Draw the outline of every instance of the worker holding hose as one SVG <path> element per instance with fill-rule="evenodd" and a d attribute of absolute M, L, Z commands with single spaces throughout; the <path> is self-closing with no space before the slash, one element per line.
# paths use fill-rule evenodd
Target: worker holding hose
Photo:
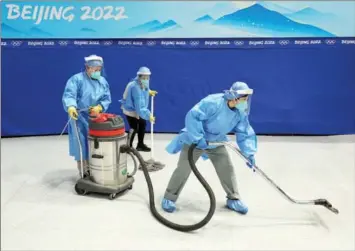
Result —
<path fill-rule="evenodd" d="M 81 177 L 88 175 L 88 142 L 87 138 L 88 132 L 88 124 L 89 114 L 94 115 L 106 111 L 111 103 L 111 96 L 109 86 L 107 81 L 103 76 L 104 68 L 103 58 L 96 55 L 91 55 L 85 58 L 85 71 L 75 74 L 67 81 L 62 100 L 65 111 L 67 111 L 71 119 L 68 127 L 69 143 L 69 153 L 77 161 L 77 165 Z M 81 173 L 81 166 L 83 165 L 84 173 Z"/>
<path fill-rule="evenodd" d="M 130 147 L 132 147 L 135 135 L 138 134 L 138 143 L 136 148 L 138 151 L 149 152 L 152 150 L 144 143 L 144 139 L 146 127 L 146 122 L 148 119 L 151 123 L 155 123 L 155 118 L 151 112 L 148 108 L 149 102 L 149 96 L 154 96 L 158 93 L 155 91 L 150 89 L 149 84 L 150 77 L 151 73 L 150 69 L 146 67 L 140 67 L 135 78 L 130 82 L 127 85 L 123 95 L 123 99 L 121 100 L 122 106 L 121 107 L 131 128 L 133 132 L 130 139 Z"/>
<path fill-rule="evenodd" d="M 248 208 L 241 200 L 238 190 L 235 172 L 232 163 L 225 146 L 211 146 L 207 142 L 223 142 L 228 141 L 227 135 L 230 131 L 235 133 L 237 143 L 244 156 L 246 156 L 250 163 L 254 166 L 255 162 L 254 156 L 257 150 L 257 140 L 255 132 L 249 123 L 248 117 L 250 110 L 251 97 L 253 90 L 249 88 L 247 84 L 243 82 L 235 82 L 231 88 L 223 93 L 210 95 L 204 98 L 187 113 L 185 120 L 185 127 L 181 131 L 166 148 L 169 153 L 174 154 L 181 151 L 177 166 L 167 186 L 164 197 L 162 201 L 162 208 L 168 212 L 174 212 L 176 208 L 175 204 L 191 172 L 191 170 L 188 160 L 188 153 L 189 145 L 193 144 L 197 144 L 193 154 L 193 160 L 195 164 L 201 155 L 205 159 L 210 158 L 216 171 L 227 197 L 227 208 L 245 215 L 248 211 Z M 249 168 L 253 166 L 248 163 Z"/>

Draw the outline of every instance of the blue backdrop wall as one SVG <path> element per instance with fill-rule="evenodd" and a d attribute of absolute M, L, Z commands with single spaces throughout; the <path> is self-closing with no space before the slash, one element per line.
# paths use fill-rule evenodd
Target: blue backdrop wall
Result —
<path fill-rule="evenodd" d="M 83 57 L 94 53 L 104 57 L 107 75 L 112 94 L 112 104 L 108 112 L 121 114 L 119 100 L 128 81 L 134 77 L 138 67 L 144 65 L 150 67 L 153 73 L 150 87 L 159 91 L 156 102 L 156 132 L 178 132 L 183 126 L 185 113 L 199 100 L 210 93 L 220 92 L 228 88 L 235 80 L 246 81 L 255 91 L 252 102 L 251 122 L 258 133 L 267 134 L 338 134 L 355 133 L 355 46 L 341 47 L 277 49 L 165 49 L 98 47 L 100 48 L 22 49 L 2 48 L 2 136 L 54 134 L 62 131 L 68 117 L 62 107 L 61 98 L 67 78 L 83 69 Z"/>
<path fill-rule="evenodd" d="M 355 2 L 299 1 L 239 1 L 175 2 L 151 1 L 139 2 L 95 1 L 87 2 L 79 1 L 57 2 L 7 1 L 1 3 L 1 75 L 2 88 L 1 112 L 2 136 L 43 135 L 60 133 L 68 119 L 61 100 L 66 81 L 84 68 L 83 57 L 96 53 L 104 58 L 109 83 L 111 87 L 112 103 L 108 112 L 121 114 L 120 103 L 125 86 L 135 75 L 140 66 L 148 66 L 153 71 L 151 87 L 159 92 L 156 101 L 156 132 L 178 132 L 184 125 L 184 116 L 193 105 L 208 94 L 220 92 L 230 87 L 234 81 L 245 81 L 256 91 L 253 97 L 250 121 L 258 134 L 346 134 L 355 133 L 355 13 Z"/>

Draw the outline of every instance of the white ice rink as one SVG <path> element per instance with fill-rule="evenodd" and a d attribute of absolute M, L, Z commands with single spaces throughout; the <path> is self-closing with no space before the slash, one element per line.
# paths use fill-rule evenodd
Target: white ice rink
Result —
<path fill-rule="evenodd" d="M 259 137 L 259 151 L 256 157 L 257 164 L 282 188 L 296 199 L 308 199 L 327 198 L 340 212 L 339 216 L 320 206 L 306 206 L 291 204 L 257 174 L 252 172 L 235 153 L 229 150 L 236 169 L 239 187 L 243 201 L 249 206 L 249 213 L 244 216 L 225 209 L 225 196 L 214 169 L 210 162 L 199 160 L 197 166 L 214 190 L 217 200 L 217 208 L 214 216 L 207 226 L 193 233 L 183 233 L 172 230 L 157 222 L 149 212 L 147 186 L 142 172 L 138 170 L 133 189 L 112 201 L 106 196 L 80 196 L 75 193 L 74 186 L 78 176 L 75 162 L 68 155 L 67 136 L 54 136 L 5 139 L 1 139 L 1 250 L 271 250 L 354 250 L 354 200 L 355 136 L 323 137 Z M 192 173 L 178 201 L 178 210 L 175 214 L 162 213 L 168 218 L 178 223 L 192 223 L 202 219 L 207 212 L 209 204 L 208 195 Z M 156 148 L 156 159 L 166 164 L 165 169 L 151 174 L 154 186 L 158 210 L 161 212 L 160 202 L 169 179 L 176 165 L 178 155 L 169 155 L 163 150 L 173 135 L 157 135 L 155 144 Z M 146 144 L 150 145 L 148 133 Z M 144 154 L 144 158 L 149 158 L 149 154 Z"/>

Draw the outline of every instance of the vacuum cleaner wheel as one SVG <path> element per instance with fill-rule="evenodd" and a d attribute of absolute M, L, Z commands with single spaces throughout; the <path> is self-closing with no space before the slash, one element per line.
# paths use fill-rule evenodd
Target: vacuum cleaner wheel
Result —
<path fill-rule="evenodd" d="M 115 193 L 113 193 L 109 195 L 109 199 L 111 200 L 115 199 L 117 194 Z"/>
<path fill-rule="evenodd" d="M 77 194 L 82 195 L 86 195 L 87 193 L 87 191 L 78 187 L 78 184 L 75 185 L 75 190 Z"/>

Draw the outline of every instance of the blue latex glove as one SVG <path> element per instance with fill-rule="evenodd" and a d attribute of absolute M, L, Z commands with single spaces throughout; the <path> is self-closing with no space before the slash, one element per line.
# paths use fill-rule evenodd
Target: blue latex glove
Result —
<path fill-rule="evenodd" d="M 207 149 L 208 145 L 208 142 L 203 138 L 198 142 L 197 147 L 198 148 L 203 150 Z"/>
<path fill-rule="evenodd" d="M 255 164 L 255 159 L 253 155 L 252 155 L 247 158 L 249 161 L 250 162 L 246 163 L 248 167 L 253 169 L 253 167 Z"/>

